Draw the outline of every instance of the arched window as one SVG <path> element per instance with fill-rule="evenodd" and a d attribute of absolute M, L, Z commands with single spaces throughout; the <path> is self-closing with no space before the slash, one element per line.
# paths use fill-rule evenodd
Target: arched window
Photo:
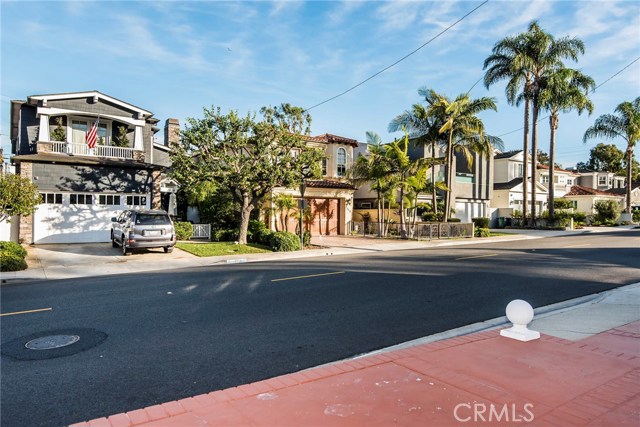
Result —
<path fill-rule="evenodd" d="M 337 153 L 337 175 L 338 177 L 342 177 L 346 175 L 346 150 L 343 148 L 338 148 Z"/>

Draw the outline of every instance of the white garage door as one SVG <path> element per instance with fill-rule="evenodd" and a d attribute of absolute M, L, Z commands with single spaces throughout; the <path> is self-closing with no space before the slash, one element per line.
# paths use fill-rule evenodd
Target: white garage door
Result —
<path fill-rule="evenodd" d="M 91 195 L 90 200 L 85 194 L 48 194 L 42 194 L 45 202 L 39 206 L 33 217 L 33 238 L 35 244 L 58 243 L 79 243 L 110 242 L 111 218 L 119 215 L 126 208 L 145 208 L 148 206 L 125 206 L 127 196 L 117 196 L 109 195 L 107 200 L 103 199 L 104 204 L 100 204 L 100 195 Z M 146 197 L 145 203 L 150 198 Z"/>

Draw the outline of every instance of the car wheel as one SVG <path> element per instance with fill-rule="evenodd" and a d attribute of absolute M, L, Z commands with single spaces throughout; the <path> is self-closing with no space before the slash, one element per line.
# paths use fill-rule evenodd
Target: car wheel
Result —
<path fill-rule="evenodd" d="M 123 257 L 124 256 L 132 255 L 131 254 L 129 247 L 128 249 L 125 242 L 123 238 L 123 240 L 121 245 Z"/>
<path fill-rule="evenodd" d="M 173 247 L 165 247 L 163 248 L 165 253 L 169 253 L 173 252 Z"/>
<path fill-rule="evenodd" d="M 111 239 L 112 245 L 113 248 L 117 248 L 119 246 L 115 240 L 113 233 L 112 231 L 111 235 Z"/>

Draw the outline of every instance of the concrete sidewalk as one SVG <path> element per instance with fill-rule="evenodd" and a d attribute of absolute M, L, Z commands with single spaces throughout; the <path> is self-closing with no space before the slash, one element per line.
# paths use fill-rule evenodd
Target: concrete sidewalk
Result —
<path fill-rule="evenodd" d="M 530 328 L 544 333 L 540 340 L 521 342 L 501 337 L 497 328 L 467 334 L 462 330 L 457 332 L 459 336 L 437 341 L 425 338 L 422 343 L 414 343 L 258 382 L 156 405 L 73 425 L 97 427 L 150 426 L 414 426 L 615 426 L 636 426 L 640 424 L 640 283 L 609 291 L 597 296 L 540 309 Z M 494 326 L 507 319 L 494 319 Z"/>
<path fill-rule="evenodd" d="M 382 239 L 358 236 L 314 236 L 311 242 L 316 248 L 303 251 L 209 257 L 201 258 L 176 248 L 172 254 L 166 254 L 159 249 L 141 251 L 129 256 L 122 256 L 118 248 L 112 248 L 109 243 L 78 244 L 55 244 L 27 246 L 28 253 L 27 260 L 29 268 L 23 271 L 2 273 L 2 283 L 30 280 L 47 280 L 149 272 L 206 266 L 225 265 L 229 263 L 246 262 L 273 261 L 310 257 L 333 256 L 397 250 L 421 249 L 433 247 L 459 246 L 573 235 L 594 232 L 590 229 L 570 231 L 514 230 L 499 230 L 510 234 L 489 238 L 474 238 L 421 241 Z M 617 227 L 611 229 L 620 230 L 625 227 Z M 604 228 L 596 231 L 608 231 Z"/>

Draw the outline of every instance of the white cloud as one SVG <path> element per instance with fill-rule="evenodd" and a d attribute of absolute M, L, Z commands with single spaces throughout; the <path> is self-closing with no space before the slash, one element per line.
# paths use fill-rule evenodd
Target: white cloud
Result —
<path fill-rule="evenodd" d="M 353 13 L 364 5 L 366 3 L 362 1 L 344 0 L 336 3 L 338 4 L 326 15 L 330 25 L 334 26 L 338 26 L 344 23 L 349 17 Z"/>
<path fill-rule="evenodd" d="M 386 2 L 376 10 L 377 19 L 381 22 L 381 26 L 382 30 L 387 32 L 397 30 L 403 30 L 413 25 L 418 20 L 421 3 L 409 1 L 396 1 L 392 2 Z"/>

